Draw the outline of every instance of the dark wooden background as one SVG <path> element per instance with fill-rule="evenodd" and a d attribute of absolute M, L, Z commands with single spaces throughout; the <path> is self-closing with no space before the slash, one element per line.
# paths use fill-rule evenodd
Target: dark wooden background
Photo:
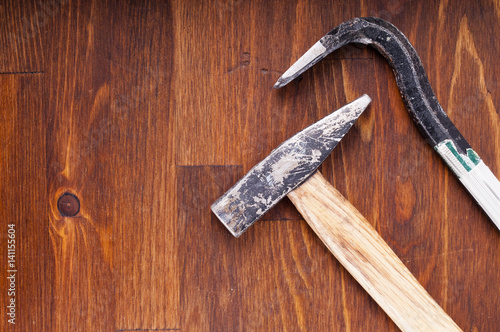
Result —
<path fill-rule="evenodd" d="M 498 1 L 237 1 L 2 0 L 0 4 L 0 309 L 2 330 L 37 331 L 397 331 L 396 326 L 329 253 L 286 199 L 239 239 L 233 238 L 210 211 L 210 204 L 250 168 L 290 135 L 366 92 L 374 99 L 371 106 L 324 164 L 321 172 L 363 213 L 432 296 L 465 331 L 498 331 L 500 320 L 500 233 L 423 139 L 405 110 L 391 71 L 384 59 L 370 48 L 351 46 L 338 50 L 284 89 L 272 90 L 275 80 L 309 47 L 338 23 L 359 16 L 379 16 L 397 25 L 418 51 L 440 104 L 494 173 L 500 176 L 500 42 L 500 5 Z M 7 224 L 16 224 L 16 325 L 7 324 Z M 81 211 L 75 218 L 61 217 L 55 203 L 65 191 L 79 196 Z"/>

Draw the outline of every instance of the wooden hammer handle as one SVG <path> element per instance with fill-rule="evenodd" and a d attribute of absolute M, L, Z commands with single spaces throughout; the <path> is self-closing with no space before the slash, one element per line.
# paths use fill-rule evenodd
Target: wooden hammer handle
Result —
<path fill-rule="evenodd" d="M 425 290 L 377 232 L 357 210 L 317 171 L 313 176 L 300 186 L 287 195 L 314 231 L 333 254 L 349 272 L 380 306 L 402 331 L 462 331 Z"/>

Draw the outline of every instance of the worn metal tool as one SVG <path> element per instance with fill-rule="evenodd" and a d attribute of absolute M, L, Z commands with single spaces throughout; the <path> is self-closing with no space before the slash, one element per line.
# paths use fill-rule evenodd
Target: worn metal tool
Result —
<path fill-rule="evenodd" d="M 371 101 L 369 97 L 364 95 L 295 135 L 283 143 L 250 171 L 212 205 L 212 210 L 233 235 L 238 237 L 249 227 L 284 196 L 288 196 L 311 227 L 334 255 L 398 326 L 402 331 L 462 331 L 423 288 L 387 244 L 358 211 L 316 170 L 331 152 Z"/>
<path fill-rule="evenodd" d="M 434 148 L 464 185 L 498 228 L 500 230 L 500 183 L 495 176 L 456 128 L 441 107 L 432 89 L 422 64 L 415 50 L 405 36 L 393 25 L 379 18 L 370 17 L 368 18 L 358 18 L 342 23 L 327 34 L 317 42 L 279 78 L 274 87 L 279 88 L 287 84 L 318 62 L 330 53 L 347 44 L 358 43 L 369 45 L 378 50 L 388 61 L 394 72 L 397 84 L 406 106 L 412 118 L 430 145 Z"/>

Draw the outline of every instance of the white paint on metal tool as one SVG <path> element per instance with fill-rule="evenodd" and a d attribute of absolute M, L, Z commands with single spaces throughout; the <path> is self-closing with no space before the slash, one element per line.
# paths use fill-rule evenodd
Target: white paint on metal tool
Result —
<path fill-rule="evenodd" d="M 478 164 L 480 160 L 479 156 L 470 148 L 467 155 L 459 152 L 452 140 L 448 139 L 441 142 L 435 146 L 435 149 L 448 165 L 457 176 L 458 177 L 464 176 Z"/>
<path fill-rule="evenodd" d="M 285 155 L 274 163 L 271 168 L 271 173 L 267 176 L 269 184 L 274 186 L 278 184 L 283 185 L 285 179 L 287 179 L 291 172 L 293 172 L 303 161 L 299 160 L 293 155 L 289 156 Z"/>
<path fill-rule="evenodd" d="M 484 210 L 500 231 L 500 183 L 498 180 L 488 167 L 481 161 L 480 163 L 464 176 L 460 177 L 460 181 L 468 190 L 478 203 Z"/>
<path fill-rule="evenodd" d="M 284 73 L 284 74 L 280 77 L 284 79 L 293 75 L 315 59 L 323 54 L 326 50 L 326 49 L 321 42 L 322 41 L 318 41 Z"/>
<path fill-rule="evenodd" d="M 457 176 L 462 183 L 475 199 L 487 214 L 500 231 L 500 183 L 493 173 L 475 152 L 471 149 L 467 149 L 467 154 L 459 153 L 454 144 L 450 139 L 439 143 L 435 148 L 436 150 Z"/>

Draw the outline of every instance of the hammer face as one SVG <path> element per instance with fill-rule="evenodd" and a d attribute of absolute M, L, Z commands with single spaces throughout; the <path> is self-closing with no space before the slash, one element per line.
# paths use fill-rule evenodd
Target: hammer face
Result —
<path fill-rule="evenodd" d="M 284 142 L 262 161 L 253 168 L 229 190 L 212 204 L 212 210 L 233 235 L 238 237 L 249 227 L 286 195 L 307 180 L 327 157 L 365 109 L 371 101 L 370 97 L 363 95 L 363 96 L 303 130 Z"/>

